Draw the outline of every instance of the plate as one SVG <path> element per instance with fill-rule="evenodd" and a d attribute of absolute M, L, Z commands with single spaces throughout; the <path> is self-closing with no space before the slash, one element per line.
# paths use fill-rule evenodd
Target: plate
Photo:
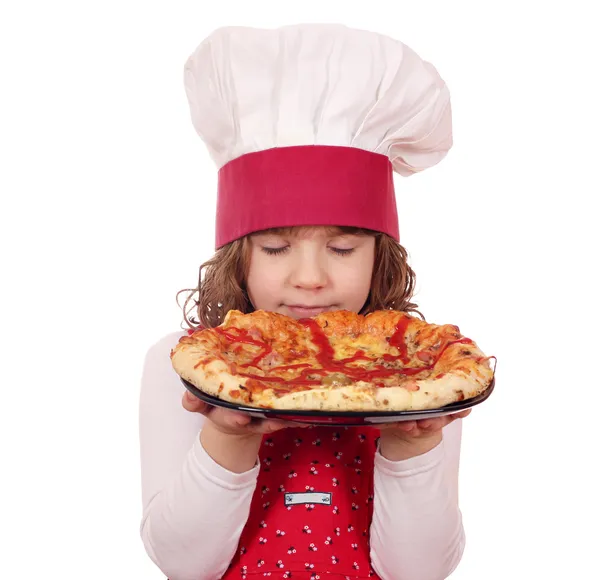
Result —
<path fill-rule="evenodd" d="M 186 388 L 199 399 L 213 406 L 225 408 L 245 413 L 257 419 L 276 419 L 323 426 L 360 426 L 405 421 L 410 421 L 429 418 L 439 417 L 455 413 L 471 408 L 485 401 L 492 393 L 495 383 L 493 378 L 489 387 L 482 393 L 473 398 L 447 405 L 439 408 L 414 411 L 313 411 L 283 410 L 259 408 L 233 403 L 219 399 L 203 392 L 186 380 L 181 379 Z"/>

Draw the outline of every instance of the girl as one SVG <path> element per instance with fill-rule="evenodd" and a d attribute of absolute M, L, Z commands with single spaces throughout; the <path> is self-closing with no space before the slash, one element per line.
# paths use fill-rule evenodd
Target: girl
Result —
<path fill-rule="evenodd" d="M 202 43 L 185 64 L 185 82 L 194 124 L 219 167 L 215 256 L 200 268 L 200 280 L 183 307 L 188 328 L 217 326 L 232 307 L 247 312 L 262 308 L 300 319 L 338 308 L 363 313 L 390 308 L 417 313 L 413 302 L 414 276 L 399 240 L 392 170 L 406 176 L 438 163 L 452 146 L 449 92 L 434 68 L 401 43 L 378 34 L 332 25 L 302 25 L 273 30 L 230 28 L 218 30 Z M 171 580 L 206 580 L 260 577 L 306 579 L 380 578 L 387 580 L 442 580 L 458 565 L 464 546 L 464 535 L 458 503 L 458 471 L 462 415 L 366 428 L 307 427 L 273 420 L 255 422 L 244 414 L 208 406 L 186 392 L 170 365 L 169 353 L 182 333 L 175 333 L 158 342 L 147 355 L 142 384 L 140 421 L 144 512 L 140 533 L 149 556 Z M 197 317 L 189 317 L 191 303 Z"/>

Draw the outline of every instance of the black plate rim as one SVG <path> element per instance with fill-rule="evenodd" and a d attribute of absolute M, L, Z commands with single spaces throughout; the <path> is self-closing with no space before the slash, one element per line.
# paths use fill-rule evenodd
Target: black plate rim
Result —
<path fill-rule="evenodd" d="M 432 409 L 401 411 L 329 411 L 307 410 L 281 410 L 269 408 L 253 407 L 242 405 L 219 399 L 202 391 L 180 376 L 181 381 L 188 390 L 198 398 L 212 405 L 246 413 L 261 413 L 266 416 L 275 414 L 278 418 L 288 416 L 320 418 L 328 417 L 335 418 L 370 418 L 403 417 L 431 415 L 442 413 L 447 414 L 458 412 L 471 408 L 483 402 L 491 395 L 495 385 L 495 376 L 485 391 L 474 397 L 466 400 L 449 404 L 445 406 Z"/>

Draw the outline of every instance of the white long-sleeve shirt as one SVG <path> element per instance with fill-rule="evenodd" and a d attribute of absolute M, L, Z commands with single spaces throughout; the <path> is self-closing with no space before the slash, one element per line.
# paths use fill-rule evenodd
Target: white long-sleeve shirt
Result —
<path fill-rule="evenodd" d="M 199 436 L 204 419 L 201 414 L 187 412 L 180 403 L 185 389 L 172 367 L 169 354 L 183 332 L 167 335 L 149 350 L 144 366 L 140 402 L 140 432 L 143 515 L 141 525 L 141 536 L 148 555 L 170 580 L 216 580 L 225 573 L 234 555 L 248 516 L 260 466 L 241 474 L 232 473 L 217 464 L 202 447 Z M 463 552 L 465 539 L 458 502 L 458 473 L 462 424 L 459 418 L 445 428 L 442 443 L 428 453 L 393 463 L 376 452 L 374 468 L 374 509 L 370 533 L 372 566 L 382 580 L 443 580 L 456 568 Z"/>

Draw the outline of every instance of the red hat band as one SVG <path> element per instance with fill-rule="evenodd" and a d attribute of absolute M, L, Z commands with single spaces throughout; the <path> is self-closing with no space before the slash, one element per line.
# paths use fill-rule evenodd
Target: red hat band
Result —
<path fill-rule="evenodd" d="M 387 156 L 352 147 L 311 145 L 273 148 L 243 155 L 224 165 L 219 171 L 216 225 L 216 248 L 220 247 L 247 234 L 276 227 L 324 225 L 360 227 L 382 232 L 399 241 L 398 219 L 395 198 L 392 166 Z"/>

